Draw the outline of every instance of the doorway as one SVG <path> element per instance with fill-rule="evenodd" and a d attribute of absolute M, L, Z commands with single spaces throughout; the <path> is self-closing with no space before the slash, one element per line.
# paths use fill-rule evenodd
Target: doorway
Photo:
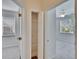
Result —
<path fill-rule="evenodd" d="M 75 24 L 76 20 L 75 15 L 76 17 L 75 12 L 75 0 L 68 0 L 59 5 L 54 8 L 49 9 L 46 11 L 46 15 L 45 19 L 46 17 L 45 22 L 45 49 L 44 47 L 45 55 L 45 59 L 75 59 L 76 57 L 76 50 L 75 52 L 76 48 L 75 49 L 76 45 L 76 42 L 75 44 L 76 40 L 76 27 L 75 29 L 76 22 Z"/>
<path fill-rule="evenodd" d="M 31 58 L 34 59 L 38 59 L 38 13 L 34 12 L 32 12 L 32 34 L 31 47 Z"/>

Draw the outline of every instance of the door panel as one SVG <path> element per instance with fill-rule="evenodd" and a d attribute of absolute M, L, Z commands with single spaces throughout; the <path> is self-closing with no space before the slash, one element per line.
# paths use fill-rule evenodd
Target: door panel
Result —
<path fill-rule="evenodd" d="M 21 53 L 20 46 L 20 42 L 21 42 L 18 37 L 21 36 L 21 17 L 18 16 L 18 13 L 20 13 L 19 10 L 20 7 L 15 3 L 11 0 L 6 1 L 8 0 L 6 0 L 1 1 L 3 2 L 3 6 L 1 7 L 3 7 L 2 12 L 3 22 L 2 27 L 3 25 L 3 30 L 2 43 L 2 58 L 5 59 L 20 59 L 21 57 L 20 58 L 21 54 L 20 51 Z M 11 7 L 11 8 L 10 9 L 10 7 Z M 15 9 L 14 10 L 14 8 L 15 8 Z"/>
<path fill-rule="evenodd" d="M 55 24 L 56 20 L 55 21 L 56 17 L 56 13 L 55 9 L 53 10 L 51 10 L 47 12 L 47 17 L 46 24 L 46 29 L 45 27 L 46 31 L 45 46 L 45 53 L 46 51 L 45 55 L 46 53 L 46 59 L 54 59 L 56 54 L 55 49 L 56 51 L 56 22 Z"/>

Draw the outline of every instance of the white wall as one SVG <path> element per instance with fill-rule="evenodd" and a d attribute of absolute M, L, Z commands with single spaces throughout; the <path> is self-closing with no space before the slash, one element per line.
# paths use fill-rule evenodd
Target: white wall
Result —
<path fill-rule="evenodd" d="M 56 50 L 55 52 L 56 48 L 56 13 L 55 9 L 51 9 L 53 10 L 48 10 L 47 13 L 47 18 L 45 26 L 46 27 L 45 30 L 46 30 L 45 33 L 45 49 L 46 59 L 54 59 L 56 54 Z"/>

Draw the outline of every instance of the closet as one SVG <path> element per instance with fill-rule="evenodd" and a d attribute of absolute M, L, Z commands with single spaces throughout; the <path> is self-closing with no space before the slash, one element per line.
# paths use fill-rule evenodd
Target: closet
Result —
<path fill-rule="evenodd" d="M 31 55 L 32 59 L 38 59 L 38 13 L 34 12 L 32 12 L 32 34 L 31 47 Z"/>

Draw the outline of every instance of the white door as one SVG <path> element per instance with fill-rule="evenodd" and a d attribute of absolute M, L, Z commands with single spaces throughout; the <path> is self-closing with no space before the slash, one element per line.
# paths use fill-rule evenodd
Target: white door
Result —
<path fill-rule="evenodd" d="M 56 51 L 55 52 L 56 48 L 56 14 L 55 9 L 51 9 L 53 10 L 49 10 L 46 12 L 47 16 L 46 14 L 47 18 L 45 24 L 45 59 L 55 59 Z"/>
<path fill-rule="evenodd" d="M 2 55 L 3 59 L 21 59 L 21 51 L 20 46 L 21 48 L 20 44 L 21 46 L 21 39 L 22 41 L 21 34 L 22 30 L 21 29 L 22 25 L 21 27 L 21 18 L 22 18 L 20 13 L 19 15 L 19 11 L 20 7 L 11 0 L 3 0 L 3 6 L 1 7 L 3 7 L 2 11 L 3 23 L 3 31 L 2 44 Z"/>

